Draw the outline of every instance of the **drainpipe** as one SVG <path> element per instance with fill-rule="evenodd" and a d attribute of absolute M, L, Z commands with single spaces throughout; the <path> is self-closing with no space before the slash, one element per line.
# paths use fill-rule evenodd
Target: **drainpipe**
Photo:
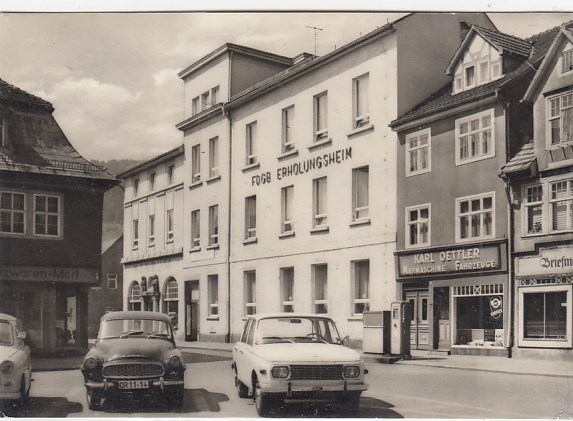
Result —
<path fill-rule="evenodd" d="M 231 182 L 232 176 L 232 126 L 230 112 L 226 108 L 224 103 L 222 108 L 223 114 L 227 117 L 228 129 L 228 181 L 227 226 L 227 250 L 226 254 L 227 274 L 227 300 L 226 304 L 227 316 L 227 332 L 225 336 L 225 343 L 231 343 L 231 272 L 230 263 L 231 241 L 231 196 L 232 186 Z M 231 50 L 229 57 L 228 82 L 228 94 L 227 101 L 229 101 L 231 97 L 232 69 L 232 63 L 233 53 Z"/>

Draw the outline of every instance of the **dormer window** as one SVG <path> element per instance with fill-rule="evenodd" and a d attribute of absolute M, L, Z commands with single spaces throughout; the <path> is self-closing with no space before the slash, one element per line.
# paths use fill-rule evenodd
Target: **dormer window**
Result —
<path fill-rule="evenodd" d="M 573 71 L 573 47 L 570 43 L 567 48 L 561 53 L 560 68 L 560 75 L 563 75 L 568 74 Z"/>
<path fill-rule="evenodd" d="M 471 89 L 482 84 L 485 84 L 501 77 L 501 56 L 498 50 L 480 37 L 476 36 L 463 55 L 459 60 L 454 72 L 453 89 L 454 94 Z"/>

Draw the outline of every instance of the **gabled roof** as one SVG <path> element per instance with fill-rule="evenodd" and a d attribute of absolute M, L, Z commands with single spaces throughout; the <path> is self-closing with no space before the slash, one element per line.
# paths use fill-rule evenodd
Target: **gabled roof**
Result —
<path fill-rule="evenodd" d="M 51 103 L 40 98 L 10 84 L 1 79 L 0 80 L 0 102 L 7 104 L 15 104 L 43 110 L 51 113 L 54 109 Z"/>
<path fill-rule="evenodd" d="M 103 181 L 111 185 L 118 181 L 103 169 L 82 157 L 72 145 L 52 115 L 54 108 L 50 103 L 38 97 L 28 93 L 0 79 L 0 107 L 8 117 L 8 123 L 4 129 L 7 134 L 7 146 L 0 146 L 0 171 L 7 171 L 13 173 L 35 173 L 49 175 L 59 175 Z"/>
<path fill-rule="evenodd" d="M 569 40 L 569 42 L 573 44 L 573 21 L 569 21 L 561 26 L 548 50 L 548 51 L 536 74 L 532 80 L 524 96 L 524 101 L 532 101 L 537 95 L 543 84 L 553 69 L 554 64 L 560 52 L 560 48 L 561 42 L 565 39 Z"/>
<path fill-rule="evenodd" d="M 157 155 L 147 160 L 137 164 L 131 167 L 117 175 L 117 179 L 124 179 L 134 174 L 139 173 L 162 162 L 167 161 L 183 154 L 184 154 L 184 145 L 180 145 L 159 155 Z"/>
<path fill-rule="evenodd" d="M 536 158 L 534 150 L 534 142 L 533 140 L 528 143 L 524 145 L 520 151 L 502 167 L 501 171 L 501 175 L 504 179 L 521 173 L 528 172 L 532 166 L 536 162 Z"/>
<path fill-rule="evenodd" d="M 429 117 L 437 113 L 445 111 L 486 98 L 494 97 L 498 92 L 518 79 L 531 73 L 541 61 L 547 52 L 552 42 L 560 27 L 556 27 L 549 30 L 525 39 L 531 46 L 530 53 L 528 57 L 513 71 L 504 75 L 501 78 L 479 86 L 469 90 L 460 92 L 456 94 L 452 94 L 452 81 L 449 82 L 436 92 L 409 111 L 390 123 L 390 126 L 394 128 L 418 119 Z"/>

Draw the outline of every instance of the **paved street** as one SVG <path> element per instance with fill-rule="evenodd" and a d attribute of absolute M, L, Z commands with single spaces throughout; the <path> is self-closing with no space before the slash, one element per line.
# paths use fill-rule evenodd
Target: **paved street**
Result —
<path fill-rule="evenodd" d="M 370 418 L 571 418 L 573 414 L 573 378 L 501 373 L 419 366 L 398 363 L 390 365 L 370 363 L 368 379 L 371 388 L 362 396 L 358 417 Z M 186 381 L 186 392 L 183 406 L 180 411 L 171 409 L 165 401 L 157 400 L 107 402 L 101 411 L 91 411 L 87 409 L 81 373 L 77 370 L 36 372 L 29 405 L 21 410 L 5 405 L 1 410 L 3 415 L 20 417 L 256 417 L 256 411 L 251 399 L 240 399 L 235 391 L 229 357 L 224 352 L 208 354 L 196 351 L 184 353 L 187 364 Z M 274 415 L 281 417 L 339 417 L 336 407 L 287 405 Z"/>

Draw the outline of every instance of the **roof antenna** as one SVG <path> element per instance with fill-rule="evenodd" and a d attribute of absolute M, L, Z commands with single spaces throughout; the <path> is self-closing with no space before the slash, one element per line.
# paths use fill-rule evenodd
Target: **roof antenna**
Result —
<path fill-rule="evenodd" d="M 306 26 L 306 27 L 314 30 L 314 53 L 315 57 L 317 54 L 317 41 L 316 43 L 317 37 L 317 31 L 324 31 L 322 30 L 324 29 L 313 26 Z"/>

